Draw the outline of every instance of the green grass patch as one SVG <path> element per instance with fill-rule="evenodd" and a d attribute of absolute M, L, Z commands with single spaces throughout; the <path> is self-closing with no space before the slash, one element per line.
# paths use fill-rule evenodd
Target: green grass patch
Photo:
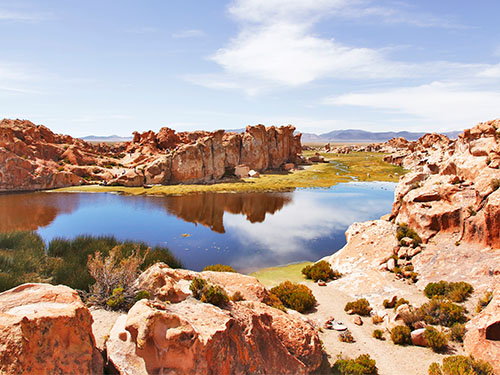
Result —
<path fill-rule="evenodd" d="M 248 275 L 255 277 L 265 286 L 269 288 L 273 287 L 283 282 L 288 280 L 297 283 L 302 282 L 306 280 L 305 276 L 303 275 L 301 271 L 305 266 L 313 264 L 312 262 L 304 262 L 281 266 L 265 268 L 251 273 Z"/>

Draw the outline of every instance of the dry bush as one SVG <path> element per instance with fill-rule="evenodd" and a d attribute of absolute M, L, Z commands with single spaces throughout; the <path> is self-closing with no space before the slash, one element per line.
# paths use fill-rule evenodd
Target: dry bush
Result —
<path fill-rule="evenodd" d="M 88 256 L 88 269 L 91 276 L 95 279 L 95 283 L 90 286 L 90 290 L 87 302 L 92 305 L 108 307 L 114 310 L 127 309 L 131 307 L 135 300 L 139 290 L 135 282 L 140 271 L 140 267 L 147 255 L 147 252 L 141 256 L 138 248 L 128 257 L 120 259 L 121 248 L 117 246 L 110 251 L 109 256 L 103 257 L 100 252 Z"/>

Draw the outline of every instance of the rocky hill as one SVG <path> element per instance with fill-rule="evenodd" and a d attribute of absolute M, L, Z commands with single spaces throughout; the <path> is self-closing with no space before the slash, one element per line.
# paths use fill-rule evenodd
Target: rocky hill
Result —
<path fill-rule="evenodd" d="M 291 125 L 279 127 L 248 126 L 244 133 L 227 133 L 223 130 L 212 132 L 177 132 L 168 128 L 163 128 L 157 133 L 150 131 L 141 134 L 135 133 L 132 141 L 119 143 L 112 145 L 103 143 L 93 144 L 65 135 L 55 134 L 43 125 L 37 125 L 25 120 L 4 120 L 0 121 L 0 191 L 32 190 L 47 189 L 86 184 L 92 182 L 129 186 L 138 186 L 155 184 L 195 183 L 217 181 L 226 176 L 234 176 L 235 168 L 242 165 L 249 169 L 260 171 L 279 168 L 284 164 L 298 162 L 301 151 L 300 134 L 294 135 L 295 128 Z"/>

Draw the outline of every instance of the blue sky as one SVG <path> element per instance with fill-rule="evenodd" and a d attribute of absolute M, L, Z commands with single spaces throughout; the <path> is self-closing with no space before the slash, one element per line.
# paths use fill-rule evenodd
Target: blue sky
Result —
<path fill-rule="evenodd" d="M 125 0 L 87 1 L 65 0 L 0 0 L 0 117 L 23 118 L 73 136 L 118 134 L 126 136 L 135 130 L 143 131 L 168 126 L 178 130 L 237 128 L 259 123 L 270 125 L 294 124 L 300 131 L 320 133 L 336 129 L 354 128 L 375 131 L 397 130 L 430 131 L 460 130 L 500 116 L 500 3 L 495 0 L 445 0 L 395 1 L 373 0 Z"/>

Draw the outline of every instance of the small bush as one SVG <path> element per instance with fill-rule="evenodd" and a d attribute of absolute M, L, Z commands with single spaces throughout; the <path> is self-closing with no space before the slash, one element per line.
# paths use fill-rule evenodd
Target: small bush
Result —
<path fill-rule="evenodd" d="M 344 310 L 346 311 L 346 312 L 350 310 L 357 314 L 361 316 L 370 316 L 370 311 L 371 313 L 372 309 L 367 299 L 363 298 L 355 301 L 348 302 L 345 306 Z"/>
<path fill-rule="evenodd" d="M 424 336 L 427 341 L 427 346 L 431 348 L 435 352 L 441 352 L 448 346 L 448 341 L 445 335 L 432 326 L 425 327 Z"/>
<path fill-rule="evenodd" d="M 124 309 L 127 307 L 125 303 L 124 291 L 123 287 L 120 286 L 120 287 L 113 289 L 112 294 L 107 300 L 106 302 L 107 306 L 111 308 L 113 310 L 117 310 Z"/>
<path fill-rule="evenodd" d="M 375 329 L 372 334 L 374 338 L 375 338 L 379 340 L 385 340 L 385 338 L 383 336 L 383 331 L 379 329 Z"/>
<path fill-rule="evenodd" d="M 419 235 L 405 223 L 399 223 L 396 235 L 397 240 L 401 242 L 403 238 L 407 237 L 412 239 L 412 246 L 415 247 L 422 243 L 422 241 Z"/>
<path fill-rule="evenodd" d="M 359 356 L 355 359 L 345 359 L 339 358 L 332 367 L 332 374 L 337 375 L 378 375 L 378 370 L 376 366 L 376 361 L 372 359 L 368 354 L 364 354 Z"/>
<path fill-rule="evenodd" d="M 441 280 L 437 283 L 428 283 L 424 290 L 424 294 L 429 298 L 440 296 L 445 297 L 449 299 L 454 302 L 463 302 L 471 295 L 474 290 L 471 284 L 464 282 L 449 282 Z"/>
<path fill-rule="evenodd" d="M 454 356 L 444 357 L 442 367 L 437 363 L 432 363 L 428 371 L 428 375 L 494 375 L 493 369 L 489 363 L 484 361 L 476 360 L 471 356 L 467 357 L 458 355 Z"/>
<path fill-rule="evenodd" d="M 384 320 L 384 318 L 382 316 L 378 315 L 373 315 L 372 318 L 372 323 L 375 324 L 379 324 L 383 322 Z"/>
<path fill-rule="evenodd" d="M 303 268 L 301 272 L 305 275 L 307 279 L 311 279 L 315 281 L 321 280 L 326 282 L 330 280 L 334 280 L 339 278 L 343 275 L 337 271 L 332 270 L 331 266 L 330 266 L 329 262 L 325 261 L 320 261 L 312 265 L 309 265 Z"/>
<path fill-rule="evenodd" d="M 491 292 L 486 292 L 485 295 L 478 300 L 478 303 L 476 307 L 476 312 L 478 313 L 482 311 L 491 301 L 493 297 L 493 293 Z"/>
<path fill-rule="evenodd" d="M 212 304 L 216 306 L 221 307 L 225 305 L 229 302 L 229 298 L 226 293 L 224 289 L 216 285 L 212 285 L 205 280 L 201 278 L 194 278 L 190 285 L 190 289 L 194 297 L 202 302 Z"/>
<path fill-rule="evenodd" d="M 224 272 L 231 272 L 235 273 L 236 272 L 232 267 L 228 265 L 219 264 L 215 264 L 213 265 L 209 265 L 204 268 L 203 271 L 207 271 Z"/>
<path fill-rule="evenodd" d="M 462 343 L 466 332 L 466 330 L 465 325 L 460 323 L 456 323 L 452 325 L 450 335 L 450 339 L 453 341 Z"/>
<path fill-rule="evenodd" d="M 411 344 L 411 331 L 409 327 L 405 326 L 397 326 L 391 330 L 391 338 L 394 344 L 401 345 Z"/>
<path fill-rule="evenodd" d="M 286 281 L 271 289 L 270 292 L 278 297 L 285 307 L 293 309 L 299 312 L 304 312 L 309 310 L 313 308 L 316 304 L 316 300 L 311 290 L 307 286 L 300 284 L 296 284 L 289 281 Z"/>
<path fill-rule="evenodd" d="M 200 301 L 205 303 L 209 303 L 219 307 L 221 307 L 227 304 L 229 300 L 229 298 L 223 288 L 216 285 L 209 285 L 204 288 Z"/>
<path fill-rule="evenodd" d="M 135 297 L 135 301 L 138 301 L 142 299 L 150 299 L 151 297 L 149 291 L 145 290 L 140 290 Z"/>
<path fill-rule="evenodd" d="M 198 299 L 202 299 L 201 298 L 204 288 L 208 285 L 207 281 L 201 278 L 194 278 L 191 283 L 190 286 L 190 290 L 192 293 L 194 298 Z"/>
<path fill-rule="evenodd" d="M 392 300 L 384 299 L 383 303 L 383 307 L 387 309 L 389 308 L 393 308 L 395 305 L 397 301 L 397 299 Z"/>
<path fill-rule="evenodd" d="M 354 338 L 349 330 L 345 330 L 339 334 L 339 340 L 342 342 L 351 343 L 355 342 Z"/>
<path fill-rule="evenodd" d="M 419 308 L 419 313 L 427 324 L 434 325 L 440 325 L 450 327 L 456 323 L 464 323 L 468 320 L 465 315 L 466 311 L 463 307 L 451 302 L 434 297 L 431 301 L 426 303 Z"/>
<path fill-rule="evenodd" d="M 415 328 L 415 324 L 424 320 L 424 318 L 422 312 L 418 309 L 411 309 L 408 311 L 404 311 L 400 312 L 400 315 L 402 320 L 405 324 L 407 326 L 412 330 L 416 329 Z"/>
<path fill-rule="evenodd" d="M 281 301 L 275 294 L 269 293 L 269 294 L 267 298 L 265 298 L 264 303 L 267 305 L 280 310 L 284 312 L 286 312 L 286 308 L 285 307 Z"/>
<path fill-rule="evenodd" d="M 490 183 L 490 185 L 493 191 L 495 191 L 499 189 L 500 187 L 500 179 L 492 179 Z"/>
<path fill-rule="evenodd" d="M 231 300 L 234 302 L 244 301 L 244 297 L 241 292 L 237 291 L 231 296 Z"/>

